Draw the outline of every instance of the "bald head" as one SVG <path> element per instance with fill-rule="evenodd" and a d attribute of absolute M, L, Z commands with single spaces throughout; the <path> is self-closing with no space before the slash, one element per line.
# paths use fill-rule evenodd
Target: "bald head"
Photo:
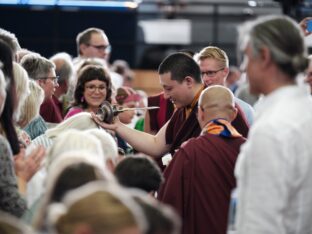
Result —
<path fill-rule="evenodd" d="M 199 99 L 198 121 L 199 121 L 201 127 L 206 126 L 207 122 L 213 119 L 220 118 L 227 119 L 230 123 L 235 117 L 237 111 L 235 107 L 234 96 L 231 91 L 227 88 L 223 86 L 219 85 L 215 85 L 209 87 L 202 91 L 201 95 Z"/>

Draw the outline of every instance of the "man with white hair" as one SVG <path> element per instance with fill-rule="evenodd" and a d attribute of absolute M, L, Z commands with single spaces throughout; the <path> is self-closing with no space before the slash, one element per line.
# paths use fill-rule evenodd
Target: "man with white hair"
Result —
<path fill-rule="evenodd" d="M 311 221 L 312 217 L 312 147 L 311 143 L 312 133 L 312 100 L 308 92 L 296 83 L 297 74 L 304 72 L 308 65 L 307 50 L 304 41 L 302 32 L 297 23 L 285 16 L 267 16 L 244 24 L 239 31 L 239 43 L 244 54 L 243 66 L 249 80 L 251 94 L 263 94 L 263 97 L 256 107 L 256 119 L 250 130 L 247 142 L 243 146 L 237 162 L 235 172 L 237 180 L 237 210 L 236 229 L 239 234 L 269 234 L 286 233 L 299 234 L 312 233 Z"/>

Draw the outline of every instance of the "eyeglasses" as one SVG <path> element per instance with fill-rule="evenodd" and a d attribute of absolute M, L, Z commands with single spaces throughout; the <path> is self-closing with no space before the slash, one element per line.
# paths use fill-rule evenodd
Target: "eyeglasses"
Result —
<path fill-rule="evenodd" d="M 108 53 L 111 52 L 111 45 L 97 45 L 87 44 L 87 45 L 97 49 L 98 50 L 103 50 Z"/>
<path fill-rule="evenodd" d="M 220 71 L 224 70 L 224 68 L 221 68 L 221 69 L 213 71 L 205 71 L 201 72 L 201 76 L 207 75 L 209 77 L 213 77 Z"/>
<path fill-rule="evenodd" d="M 47 79 L 51 80 L 54 84 L 58 84 L 58 82 L 59 76 L 54 76 L 56 77 L 47 77 L 37 78 L 40 80 L 47 80 Z"/>
<path fill-rule="evenodd" d="M 97 90 L 100 92 L 104 92 L 106 90 L 106 86 L 104 85 L 97 86 L 95 85 L 87 85 L 86 84 L 85 89 L 90 92 L 95 92 Z"/>

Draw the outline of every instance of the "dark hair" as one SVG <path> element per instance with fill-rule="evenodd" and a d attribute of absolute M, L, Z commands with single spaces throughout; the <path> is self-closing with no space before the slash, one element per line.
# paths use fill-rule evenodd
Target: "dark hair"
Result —
<path fill-rule="evenodd" d="M 141 189 L 147 192 L 157 191 L 161 184 L 164 180 L 163 176 L 159 167 L 153 160 L 148 157 L 143 155 L 139 156 L 128 156 L 117 165 L 114 173 L 116 177 L 120 184 L 126 187 L 132 187 Z"/>
<path fill-rule="evenodd" d="M 51 195 L 51 202 L 60 202 L 66 192 L 75 188 L 77 188 L 89 182 L 94 181 L 99 179 L 98 175 L 96 173 L 96 169 L 92 165 L 81 162 L 81 163 L 71 165 L 64 169 L 64 170 L 59 176 L 54 187 L 54 189 Z"/>
<path fill-rule="evenodd" d="M 181 222 L 180 218 L 176 212 L 170 207 L 154 200 L 150 200 L 149 198 L 140 196 L 134 194 L 132 195 L 134 199 L 141 207 L 148 222 L 148 228 L 145 234 L 175 234 L 180 233 L 181 227 Z"/>
<path fill-rule="evenodd" d="M 16 89 L 14 77 L 13 72 L 13 56 L 12 51 L 6 42 L 0 39 L 0 60 L 3 65 L 2 70 L 4 74 L 6 80 L 9 84 L 6 90 L 7 94 L 6 100 L 5 102 L 3 111 L 0 117 L 1 126 L 5 133 L 6 137 L 10 144 L 14 156 L 20 152 L 20 148 L 18 139 L 13 120 L 13 114 L 16 109 L 17 105 L 16 94 Z"/>
<path fill-rule="evenodd" d="M 187 75 L 188 76 L 192 77 L 197 83 L 202 83 L 200 72 L 200 69 L 198 65 L 192 57 L 185 53 L 181 52 L 177 52 L 172 54 L 168 56 L 163 60 L 159 66 L 158 71 L 159 75 L 170 72 L 171 74 L 171 79 L 177 81 L 181 83 Z"/>
<path fill-rule="evenodd" d="M 112 88 L 111 80 L 110 76 L 108 72 L 104 67 L 95 65 L 88 65 L 81 69 L 81 70 L 78 75 L 76 88 L 74 94 L 75 102 L 74 100 L 73 106 L 80 106 L 84 109 L 88 107 L 88 104 L 82 100 L 84 89 L 85 91 L 85 83 L 94 80 L 99 80 L 105 82 L 106 84 L 107 89 L 106 100 L 107 101 L 111 102 Z"/>
<path fill-rule="evenodd" d="M 99 175 L 100 172 L 93 165 L 83 162 L 79 162 L 66 166 L 63 170 L 57 177 L 51 191 L 51 194 L 46 194 L 46 197 L 40 205 L 37 213 L 34 220 L 33 225 L 37 230 L 42 230 L 46 228 L 47 210 L 48 205 L 54 202 L 61 202 L 65 194 L 71 190 L 75 189 L 88 183 L 94 181 L 101 180 L 101 177 Z"/>

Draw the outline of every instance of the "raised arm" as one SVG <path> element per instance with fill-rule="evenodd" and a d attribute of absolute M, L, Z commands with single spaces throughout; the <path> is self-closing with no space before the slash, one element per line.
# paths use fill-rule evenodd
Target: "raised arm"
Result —
<path fill-rule="evenodd" d="M 305 36 L 309 36 L 312 32 L 308 31 L 307 28 L 308 21 L 312 20 L 312 17 L 307 17 L 305 18 L 299 22 L 299 26 L 300 26 Z"/>
<path fill-rule="evenodd" d="M 146 154 L 156 158 L 163 155 L 169 151 L 170 145 L 167 145 L 165 139 L 166 128 L 168 123 L 163 126 L 155 136 L 153 135 L 130 128 L 120 122 L 117 117 L 113 124 L 108 124 L 100 121 L 98 117 L 94 114 L 92 114 L 92 117 L 98 125 L 105 129 L 113 130 L 114 131 L 134 148 L 138 151 Z"/>

